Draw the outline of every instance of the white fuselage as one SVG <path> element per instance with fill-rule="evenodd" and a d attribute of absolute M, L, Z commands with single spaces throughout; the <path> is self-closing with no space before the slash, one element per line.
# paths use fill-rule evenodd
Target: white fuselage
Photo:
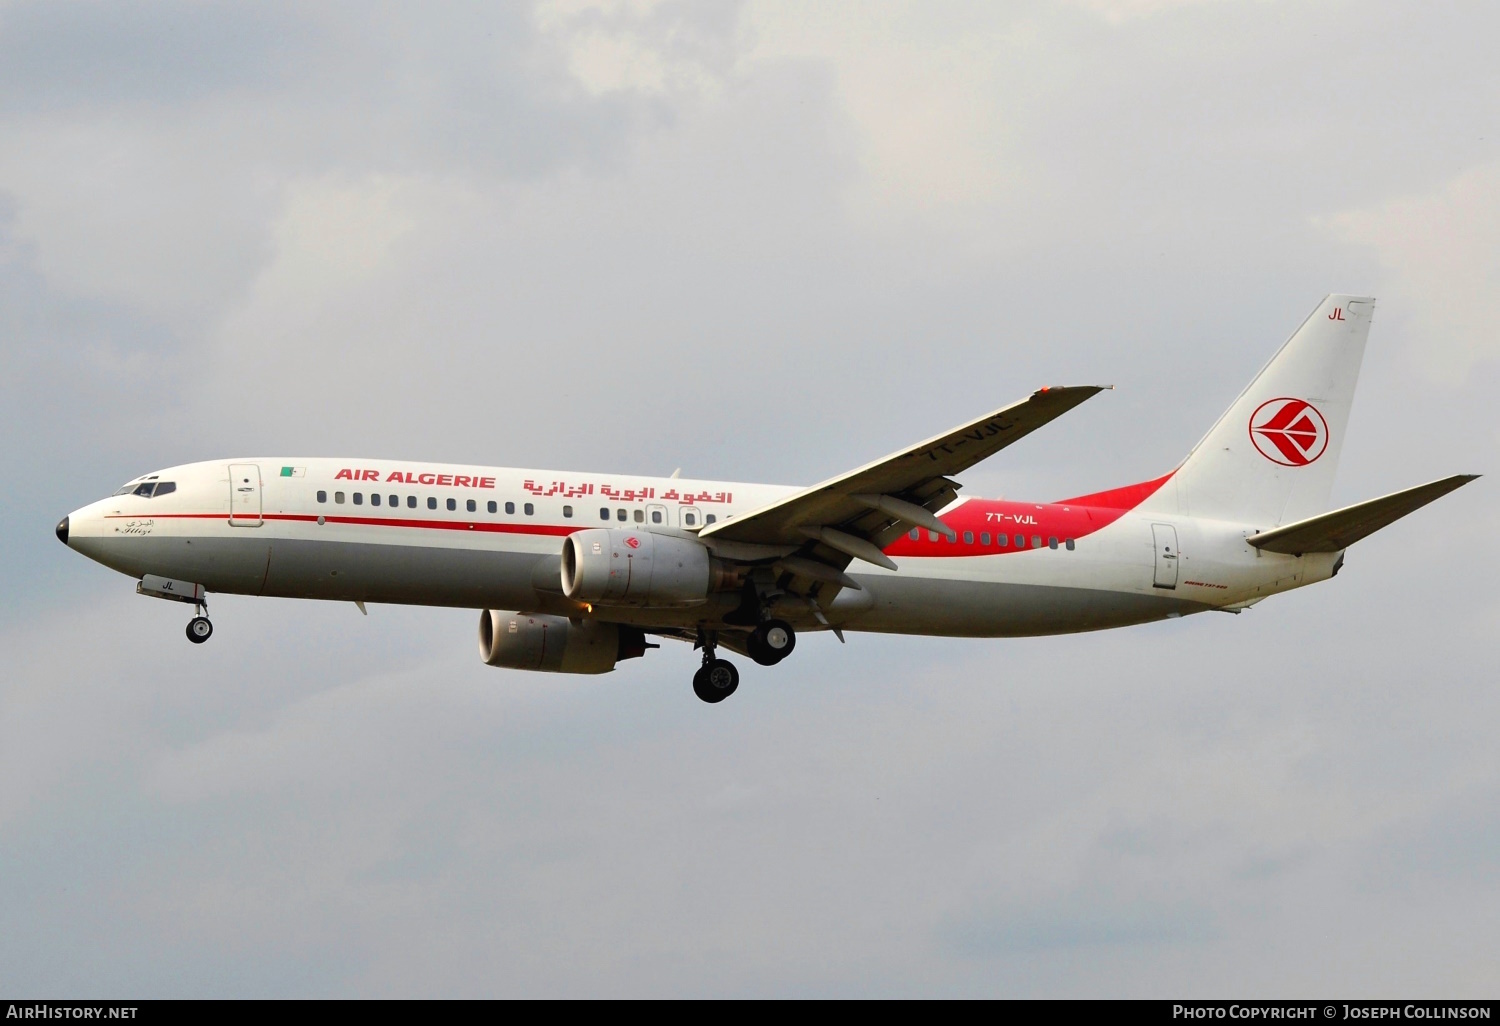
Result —
<path fill-rule="evenodd" d="M 382 603 L 404 603 L 591 616 L 652 629 L 714 626 L 738 601 L 731 592 L 681 607 L 586 607 L 565 597 L 558 575 L 562 538 L 581 529 L 606 527 L 690 537 L 705 526 L 763 506 L 799 490 L 785 486 L 368 460 L 247 458 L 174 466 L 131 484 L 171 482 L 176 488 L 159 495 L 117 494 L 70 514 L 67 544 L 90 557 L 133 578 L 152 575 L 200 584 L 209 592 Z M 884 549 L 900 568 L 894 572 L 856 559 L 847 570 L 860 588 L 843 588 L 825 611 L 790 595 L 773 612 L 800 627 L 961 636 L 1010 636 L 1063 633 L 1125 625 L 1210 609 L 1236 609 L 1273 593 L 1326 579 L 1337 571 L 1338 552 L 1293 556 L 1259 551 L 1244 540 L 1266 526 L 1144 512 L 1136 511 L 1140 497 L 1038 504 L 968 498 L 940 514 L 957 539 L 917 529 Z"/>

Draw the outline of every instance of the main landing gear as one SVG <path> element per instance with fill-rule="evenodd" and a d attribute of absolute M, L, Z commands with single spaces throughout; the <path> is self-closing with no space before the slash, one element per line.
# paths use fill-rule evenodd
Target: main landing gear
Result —
<path fill-rule="evenodd" d="M 771 666 L 778 663 L 792 652 L 795 646 L 795 633 L 790 625 L 782 620 L 772 619 L 761 623 L 747 638 L 747 650 L 752 659 L 760 665 Z"/>
<path fill-rule="evenodd" d="M 734 693 L 739 683 L 739 673 L 734 664 L 716 656 L 717 631 L 700 630 L 697 645 L 704 652 L 702 665 L 693 678 L 694 692 L 700 700 L 711 704 L 720 702 Z M 745 639 L 746 651 L 756 663 L 765 666 L 775 665 L 791 653 L 795 645 L 795 633 L 791 625 L 781 620 L 772 619 L 762 623 Z"/>
<path fill-rule="evenodd" d="M 694 693 L 703 701 L 709 703 L 717 703 L 729 697 L 738 688 L 739 674 L 737 669 L 729 660 L 705 657 L 704 663 L 694 676 L 693 681 Z"/>
<path fill-rule="evenodd" d="M 739 682 L 739 672 L 733 664 L 716 656 L 717 631 L 700 630 L 696 647 L 703 649 L 702 665 L 693 677 L 693 689 L 699 699 L 710 704 L 721 702 L 737 689 Z"/>

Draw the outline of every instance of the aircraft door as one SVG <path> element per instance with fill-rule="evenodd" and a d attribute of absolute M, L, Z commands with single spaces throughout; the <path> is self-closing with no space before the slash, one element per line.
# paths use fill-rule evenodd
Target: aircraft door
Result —
<path fill-rule="evenodd" d="M 1163 589 L 1175 589 L 1177 585 L 1179 556 L 1176 532 L 1174 526 L 1162 524 L 1152 524 L 1155 554 L 1153 587 Z"/>
<path fill-rule="evenodd" d="M 258 527 L 263 524 L 262 507 L 262 484 L 258 465 L 237 464 L 229 466 L 230 500 L 229 526 Z"/>
<path fill-rule="evenodd" d="M 696 507 L 690 506 L 681 506 L 679 510 L 679 526 L 686 529 L 697 529 L 703 526 L 702 512 Z"/>

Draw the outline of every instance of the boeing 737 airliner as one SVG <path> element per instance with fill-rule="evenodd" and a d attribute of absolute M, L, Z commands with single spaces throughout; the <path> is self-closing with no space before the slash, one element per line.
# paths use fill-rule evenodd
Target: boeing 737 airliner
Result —
<path fill-rule="evenodd" d="M 443 465 L 372 459 L 236 458 L 177 466 L 146 475 L 61 520 L 55 532 L 70 547 L 137 580 L 138 593 L 196 605 L 186 635 L 196 643 L 210 637 L 206 592 L 479 608 L 481 658 L 492 667 L 599 674 L 656 646 L 647 637 L 680 638 L 703 650 L 693 689 L 704 702 L 719 702 L 737 689 L 739 674 L 720 647 L 770 666 L 791 655 L 798 631 L 822 630 L 993 637 L 1053 634 L 1118 627 L 1209 610 L 1238 612 L 1270 595 L 1336 576 L 1349 545 L 1474 478 L 1453 476 L 1335 511 L 1326 511 L 1373 311 L 1370 299 L 1334 294 L 1321 303 L 1176 469 L 1154 480 L 1042 504 L 963 497 L 954 477 L 1100 392 L 1095 386 L 1042 388 L 1025 399 L 856 470 L 806 488 L 618 475 Z"/>

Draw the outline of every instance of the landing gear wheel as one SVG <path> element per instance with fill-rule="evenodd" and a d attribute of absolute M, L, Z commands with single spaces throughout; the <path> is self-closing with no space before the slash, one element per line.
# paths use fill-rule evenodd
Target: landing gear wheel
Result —
<path fill-rule="evenodd" d="M 793 628 L 784 621 L 772 619 L 763 623 L 752 632 L 747 640 L 747 649 L 753 660 L 761 665 L 768 666 L 777 664 L 794 650 L 796 640 Z"/>
<path fill-rule="evenodd" d="M 703 701 L 709 703 L 718 703 L 733 694 L 739 684 L 739 675 L 735 666 L 727 660 L 715 658 L 706 662 L 694 675 L 693 686 L 695 694 Z"/>
<path fill-rule="evenodd" d="M 187 624 L 186 633 L 188 640 L 195 644 L 200 644 L 208 640 L 212 636 L 213 628 L 210 620 L 204 616 L 196 616 Z"/>

